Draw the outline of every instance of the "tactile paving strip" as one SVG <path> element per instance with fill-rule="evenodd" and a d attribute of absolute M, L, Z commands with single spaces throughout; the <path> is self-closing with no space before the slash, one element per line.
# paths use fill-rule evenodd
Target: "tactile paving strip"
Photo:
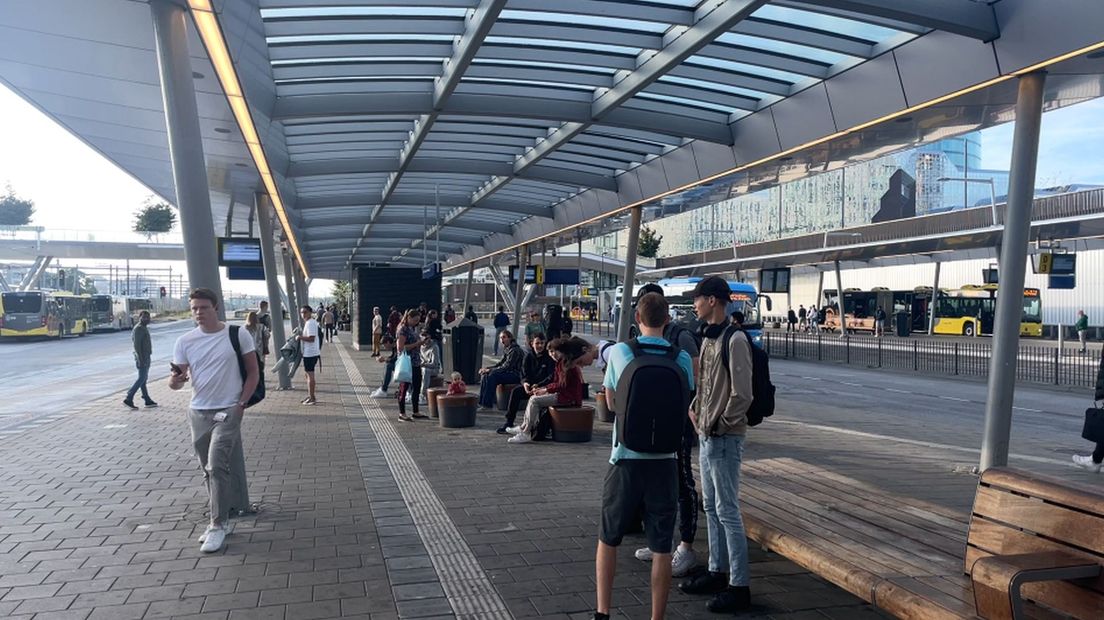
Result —
<path fill-rule="evenodd" d="M 505 604 L 453 522 L 430 484 L 384 413 L 374 401 L 368 397 L 369 389 L 347 352 L 342 348 L 338 348 L 351 385 L 378 441 L 422 541 L 437 573 L 450 605 L 457 617 L 477 619 L 508 619 L 512 618 Z"/>

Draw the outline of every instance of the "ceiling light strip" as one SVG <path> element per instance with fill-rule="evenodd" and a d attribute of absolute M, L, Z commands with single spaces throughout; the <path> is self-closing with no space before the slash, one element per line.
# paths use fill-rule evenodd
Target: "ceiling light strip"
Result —
<path fill-rule="evenodd" d="M 601 220 L 606 219 L 617 214 L 711 182 L 728 175 L 741 172 L 760 165 L 792 155 L 803 150 L 946 102 L 957 97 L 990 87 L 1022 75 L 1044 69 L 1054 64 L 1085 54 L 1104 49 L 1104 40 L 1013 72 L 956 91 L 852 127 L 704 178 L 609 211 L 580 222 L 534 238 L 530 240 L 512 245 L 445 268 L 444 271 L 452 271 L 497 255 L 509 252 L 539 240 L 551 238 Z"/>
<path fill-rule="evenodd" d="M 283 229 L 286 238 L 306 279 L 310 276 L 297 239 L 294 233 L 260 140 L 217 17 L 209 0 L 188 0 L 188 5 L 198 32 L 221 85 L 242 136 Z"/>

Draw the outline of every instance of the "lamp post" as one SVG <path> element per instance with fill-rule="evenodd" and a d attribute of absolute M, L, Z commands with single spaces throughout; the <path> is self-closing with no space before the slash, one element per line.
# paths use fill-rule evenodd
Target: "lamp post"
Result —
<path fill-rule="evenodd" d="M 964 207 L 968 207 L 968 193 L 966 189 L 967 184 L 972 183 L 978 183 L 988 185 L 990 192 L 990 204 L 992 220 L 992 225 L 998 225 L 998 221 L 995 198 L 995 183 L 993 179 L 989 178 L 948 177 L 941 177 L 936 180 L 940 183 L 951 182 L 962 182 L 964 186 Z"/>

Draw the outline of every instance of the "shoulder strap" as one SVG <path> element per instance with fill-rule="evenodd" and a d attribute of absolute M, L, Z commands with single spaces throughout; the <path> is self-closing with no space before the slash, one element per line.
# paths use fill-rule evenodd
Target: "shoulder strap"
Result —
<path fill-rule="evenodd" d="M 239 338 L 239 326 L 233 325 L 229 325 L 229 334 L 232 346 L 237 357 L 241 358 L 241 352 Z"/>
<path fill-rule="evenodd" d="M 730 374 L 730 355 L 729 344 L 733 335 L 734 331 L 736 331 L 736 327 L 732 325 L 727 325 L 720 339 L 721 343 L 721 358 L 724 369 L 725 368 L 726 374 Z"/>

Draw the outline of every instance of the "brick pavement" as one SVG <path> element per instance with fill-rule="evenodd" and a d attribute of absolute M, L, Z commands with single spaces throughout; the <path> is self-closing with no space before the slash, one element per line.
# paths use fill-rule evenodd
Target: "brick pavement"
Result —
<path fill-rule="evenodd" d="M 261 504 L 258 515 L 241 519 L 223 552 L 204 556 L 195 540 L 205 524 L 205 497 L 184 421 L 187 391 L 172 394 L 158 384 L 162 409 L 132 413 L 116 405 L 117 397 L 95 401 L 85 412 L 0 441 L 4 467 L 0 475 L 0 618 L 376 618 L 454 616 L 456 601 L 444 596 L 451 587 L 435 537 L 424 528 L 428 506 L 437 501 L 447 519 L 439 531 L 454 531 L 512 617 L 584 618 L 593 610 L 593 559 L 601 482 L 608 456 L 609 426 L 599 423 L 592 444 L 509 445 L 495 431 L 498 415 L 481 415 L 475 429 L 445 430 L 430 422 L 398 423 L 393 400 L 362 407 L 363 387 L 354 390 L 334 348 L 327 347 L 317 407 L 298 406 L 303 391 L 276 392 L 248 415 L 243 428 L 252 500 Z M 777 556 L 752 548 L 755 615 L 776 618 L 858 618 L 878 616 L 857 599 Z M 641 618 L 648 616 L 648 566 L 630 556 L 642 540 L 629 538 L 622 549 L 615 595 L 616 617 Z M 670 617 L 707 618 L 703 602 L 675 591 L 671 597 Z M 368 385 L 377 385 L 383 367 L 361 352 L 344 349 Z M 412 458 L 396 476 L 396 449 L 405 450 Z M 428 484 L 429 497 L 409 493 L 418 482 Z M 704 519 L 696 548 L 705 555 Z"/>

